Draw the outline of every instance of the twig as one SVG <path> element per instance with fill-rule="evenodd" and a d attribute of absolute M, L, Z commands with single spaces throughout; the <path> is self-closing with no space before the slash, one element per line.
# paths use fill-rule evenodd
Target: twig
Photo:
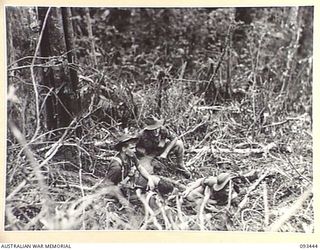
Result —
<path fill-rule="evenodd" d="M 163 77 L 162 79 L 164 80 L 168 80 L 180 82 L 182 81 L 185 82 L 200 83 L 207 83 L 210 81 L 208 80 L 199 80 L 187 79 L 183 79 L 167 77 Z M 158 79 L 156 78 L 151 78 L 151 80 L 153 80 L 154 81 Z"/>
<path fill-rule="evenodd" d="M 202 149 L 195 149 L 191 151 L 196 151 L 197 153 L 196 155 L 187 162 L 186 161 L 186 165 L 187 167 L 192 165 L 200 159 L 201 159 L 203 155 L 207 153 L 209 151 L 209 147 L 205 146 L 205 147 L 200 148 Z"/>
<path fill-rule="evenodd" d="M 28 65 L 24 65 L 16 67 L 9 69 L 8 70 L 8 71 L 12 71 L 24 69 L 30 69 L 31 71 L 31 68 L 48 68 L 55 67 L 59 66 L 64 65 L 64 62 L 60 61 L 62 62 L 57 62 L 57 63 L 53 65 L 49 63 L 40 64 L 36 64 L 32 65 L 33 64 Z M 69 64 L 68 65 L 69 67 Z"/>
<path fill-rule="evenodd" d="M 72 124 L 75 122 L 76 118 L 75 118 L 66 129 L 64 132 L 64 133 L 57 142 L 54 143 L 50 149 L 49 149 L 45 155 L 46 159 L 39 165 L 40 168 L 48 163 L 49 160 L 53 158 L 53 156 L 57 153 L 58 149 L 64 144 L 62 142 L 66 136 L 68 132 L 71 128 Z"/>
<path fill-rule="evenodd" d="M 146 228 L 148 221 L 151 220 L 152 220 L 154 224 L 158 230 L 162 230 L 162 228 L 158 221 L 157 220 L 155 216 L 155 213 L 148 204 L 151 197 L 151 196 L 155 193 L 151 192 L 148 193 L 146 198 L 144 198 L 142 194 L 140 189 L 138 189 L 137 188 L 136 193 L 141 202 L 143 203 L 145 212 L 145 217 L 143 226 L 140 228 L 142 229 Z M 151 216 L 151 218 L 149 220 L 149 213 Z"/>
<path fill-rule="evenodd" d="M 151 218 L 148 219 L 151 221 L 151 219 L 158 230 L 162 230 L 162 227 L 159 223 L 156 217 L 159 213 L 158 212 L 154 212 L 152 208 L 151 208 L 149 204 L 150 204 L 150 199 L 155 195 L 157 194 L 151 191 L 149 191 L 146 196 L 145 201 L 149 208 L 150 209 L 149 212 L 151 214 Z"/>
<path fill-rule="evenodd" d="M 47 89 L 50 90 L 45 94 L 47 95 L 43 98 L 43 102 L 40 108 L 40 111 L 39 112 L 41 113 L 43 109 L 44 109 L 47 102 L 48 97 L 52 94 L 53 94 L 55 95 L 53 86 L 52 88 Z"/>
<path fill-rule="evenodd" d="M 155 196 L 156 200 L 156 203 L 159 208 L 165 223 L 165 229 L 167 230 L 171 229 L 171 225 L 169 220 L 166 214 L 166 210 L 162 203 L 157 196 Z"/>
<path fill-rule="evenodd" d="M 24 230 L 29 230 L 31 226 L 35 225 L 35 224 L 45 216 L 46 216 L 46 210 L 42 208 L 41 210 L 34 218 L 30 219 L 30 221 L 24 226 Z"/>
<path fill-rule="evenodd" d="M 233 183 L 231 179 L 229 182 L 229 190 L 228 197 L 228 201 L 226 209 L 228 210 L 231 206 L 232 197 L 233 189 Z"/>
<path fill-rule="evenodd" d="M 64 53 L 59 56 L 50 56 L 46 57 L 40 56 L 36 56 L 36 58 L 33 54 L 33 56 L 27 56 L 19 59 L 15 61 L 8 66 L 8 70 L 12 70 L 11 69 L 12 66 L 17 64 L 18 62 L 29 59 L 33 59 L 34 57 L 37 59 L 44 60 L 50 60 L 48 61 L 54 60 L 61 61 L 61 57 L 62 58 L 66 55 L 72 51 L 71 49 L 70 51 L 68 51 Z"/>
<path fill-rule="evenodd" d="M 43 137 L 49 134 L 51 134 L 55 132 L 66 130 L 70 130 L 71 129 L 73 130 L 77 128 L 77 125 L 73 127 L 71 127 L 71 126 L 73 122 L 73 120 L 68 127 L 63 127 L 48 131 L 49 132 L 45 132 L 41 134 L 36 138 L 30 140 L 26 145 L 27 146 L 28 146 L 33 143 L 33 142 L 38 140 Z M 20 152 L 19 150 L 18 157 L 21 154 L 24 149 L 23 146 Z M 56 141 L 55 144 L 57 143 Z M 51 149 L 54 150 L 56 149 Z M 51 145 L 50 147 L 52 147 Z M 41 148 L 40 150 L 42 150 Z"/>
<path fill-rule="evenodd" d="M 199 149 L 193 149 L 189 151 L 194 152 L 195 152 L 199 154 L 200 156 L 197 157 L 199 157 L 203 154 L 209 151 L 210 150 L 212 154 L 221 153 L 230 153 L 235 154 L 233 153 L 240 154 L 254 154 L 267 153 L 272 149 L 277 147 L 277 145 L 273 142 L 266 145 L 265 146 L 261 145 L 260 148 L 246 148 L 242 149 L 236 148 L 228 149 L 230 148 L 218 148 L 213 146 L 209 147 L 210 146 L 205 146 Z M 193 160 L 191 162 L 191 160 L 186 164 L 190 165 Z"/>
<path fill-rule="evenodd" d="M 169 211 L 168 216 L 169 221 L 171 226 L 173 230 L 178 230 L 180 229 L 178 225 L 177 226 L 177 221 L 173 219 L 172 213 L 173 212 Z"/>
<path fill-rule="evenodd" d="M 264 207 L 265 217 L 264 215 L 265 220 L 264 222 L 265 226 L 268 226 L 269 224 L 269 214 L 268 197 L 268 192 L 266 182 L 263 182 L 263 195 Z"/>
<path fill-rule="evenodd" d="M 284 155 L 287 160 L 289 164 L 295 171 L 299 176 L 305 180 L 310 184 L 312 184 L 312 182 L 305 177 L 306 176 L 301 175 L 301 173 L 297 170 L 288 157 L 284 154 Z"/>
<path fill-rule="evenodd" d="M 19 225 L 19 221 L 15 215 L 14 215 L 12 211 L 13 209 L 11 205 L 6 205 L 5 208 L 5 214 L 7 222 L 6 223 L 5 228 L 9 228 L 11 230 L 21 230 L 20 226 Z"/>
<path fill-rule="evenodd" d="M 22 134 L 14 124 L 10 121 L 8 121 L 9 125 L 10 128 L 13 134 L 24 149 L 26 155 L 30 162 L 32 167 L 33 167 L 33 171 L 37 179 L 42 197 L 43 197 L 43 204 L 45 208 L 49 208 L 50 199 L 48 195 L 48 188 L 45 183 L 43 175 L 41 173 L 40 165 L 34 157 L 32 152 L 27 145 L 27 143 L 23 135 Z"/>
<path fill-rule="evenodd" d="M 179 196 L 176 196 L 177 213 L 179 219 L 182 224 L 185 223 L 184 219 L 183 219 L 181 207 L 182 203 Z"/>
<path fill-rule="evenodd" d="M 79 181 L 82 198 L 83 197 L 85 196 L 84 189 L 82 181 L 82 163 L 81 156 L 81 152 L 80 148 L 81 150 L 80 142 L 78 139 L 77 142 L 78 153 L 79 169 L 80 167 L 79 172 Z M 82 222 L 82 229 L 85 230 L 85 221 L 83 218 Z M 85 207 L 83 207 L 82 212 L 83 217 L 85 216 Z"/>
<path fill-rule="evenodd" d="M 204 231 L 203 230 L 205 229 L 204 224 L 204 219 L 203 212 L 204 214 L 204 209 L 210 197 L 210 189 L 207 185 L 204 192 L 205 192 L 205 194 L 203 200 L 199 209 L 199 213 L 198 214 L 199 218 L 200 230 Z"/>
<path fill-rule="evenodd" d="M 89 39 L 91 47 L 92 58 L 94 67 L 97 66 L 97 61 L 95 49 L 95 43 L 93 33 L 91 19 L 90 15 L 90 11 L 88 7 L 85 8 L 87 23 L 88 33 L 89 35 Z"/>
<path fill-rule="evenodd" d="M 59 188 L 70 187 L 76 188 L 81 190 L 92 191 L 94 190 L 101 185 L 102 182 L 103 184 L 104 179 L 101 179 L 100 181 L 93 186 L 91 187 L 89 187 L 81 185 L 72 184 L 60 185 L 56 185 L 57 189 L 59 186 Z"/>
<path fill-rule="evenodd" d="M 236 216 L 240 210 L 244 209 L 243 208 L 246 204 L 248 202 L 249 196 L 253 190 L 257 189 L 256 188 L 265 177 L 269 175 L 269 173 L 270 172 L 266 171 L 248 190 L 245 196 L 238 206 L 238 208 L 234 216 Z"/>
<path fill-rule="evenodd" d="M 47 22 L 48 17 L 51 9 L 51 7 L 49 7 L 47 11 L 43 22 L 42 27 L 37 45 L 35 51 L 31 64 L 30 70 L 31 72 L 32 81 L 34 88 L 35 95 L 36 109 L 36 128 L 33 136 L 31 140 L 33 140 L 37 135 L 39 131 L 40 127 L 40 117 L 39 108 L 40 110 L 39 103 L 39 95 L 36 83 L 34 71 L 34 67 L 37 56 L 38 50 L 39 50 L 42 38 Z"/>
<path fill-rule="evenodd" d="M 9 201 L 23 188 L 27 182 L 25 181 L 27 180 L 24 180 L 10 193 L 6 198 L 7 203 Z"/>
<path fill-rule="evenodd" d="M 116 215 L 115 213 L 108 213 L 108 216 L 118 224 L 122 226 L 124 226 L 122 227 L 126 230 L 131 230 L 133 229 L 131 225 L 123 220 L 117 216 Z"/>
<path fill-rule="evenodd" d="M 304 203 L 309 197 L 311 194 L 312 196 L 312 186 L 310 186 L 299 198 L 286 212 L 285 214 L 284 214 L 276 221 L 269 227 L 267 227 L 265 231 L 268 231 L 275 232 L 279 231 L 284 223 L 289 219 L 301 208 Z"/>
<path fill-rule="evenodd" d="M 310 201 L 307 207 L 304 211 L 304 216 L 307 216 L 307 213 L 313 203 L 313 199 L 314 198 L 310 199 Z"/>
<path fill-rule="evenodd" d="M 213 131 L 207 133 L 202 140 L 203 141 L 201 141 L 195 146 L 192 148 L 197 148 L 201 145 L 211 136 L 215 133 L 214 129 Z"/>
<path fill-rule="evenodd" d="M 245 213 L 248 212 L 255 213 L 262 217 L 263 217 L 263 214 L 256 209 L 247 208 L 247 209 L 242 210 L 241 215 L 241 224 L 243 225 L 243 229 L 241 230 L 245 231 L 245 227 L 246 225 L 244 217 Z M 253 216 L 249 216 L 251 217 L 251 221 Z"/>
<path fill-rule="evenodd" d="M 187 60 L 186 62 L 184 62 L 181 68 L 181 73 L 180 71 L 179 79 L 183 79 L 183 78 L 187 64 Z"/>
<path fill-rule="evenodd" d="M 178 138 L 181 138 L 186 135 L 193 132 L 199 128 L 207 123 L 208 121 L 207 120 L 197 125 L 193 128 L 178 136 Z"/>
<path fill-rule="evenodd" d="M 277 122 L 270 124 L 268 124 L 261 127 L 263 128 L 275 126 L 278 126 L 286 123 L 290 121 L 299 120 L 301 119 L 301 115 L 300 117 L 287 117 L 285 120 Z"/>
<path fill-rule="evenodd" d="M 75 217 L 81 214 L 84 208 L 85 208 L 93 202 L 91 201 L 98 199 L 100 196 L 112 193 L 114 189 L 114 186 L 108 186 L 101 189 L 95 193 L 93 194 L 84 196 L 77 200 L 72 204 L 70 206 L 68 210 L 69 210 L 71 214 Z M 80 204 L 82 205 L 79 205 Z"/>
<path fill-rule="evenodd" d="M 229 37 L 230 35 L 232 25 L 230 24 L 228 28 L 227 34 L 225 40 L 225 45 L 221 54 L 218 62 L 214 71 L 209 80 L 209 83 L 208 83 L 204 92 L 206 92 L 216 76 L 219 69 L 223 60 L 225 54 L 227 50 Z"/>
<path fill-rule="evenodd" d="M 79 177 L 80 187 L 82 198 L 86 196 L 85 195 L 82 183 L 82 168 L 80 168 L 79 171 Z M 82 229 L 85 230 L 85 221 L 83 218 L 82 223 Z M 85 207 L 83 207 L 82 210 L 82 214 L 84 217 L 85 213 Z"/>

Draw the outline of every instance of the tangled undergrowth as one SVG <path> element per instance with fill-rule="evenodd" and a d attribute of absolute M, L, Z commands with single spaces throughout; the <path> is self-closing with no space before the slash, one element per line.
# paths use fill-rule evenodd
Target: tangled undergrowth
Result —
<path fill-rule="evenodd" d="M 8 92 L 7 99 L 7 144 L 5 230 L 152 230 L 273 231 L 310 233 L 314 231 L 312 134 L 313 38 L 313 6 L 246 8 L 97 8 L 15 7 L 6 7 Z M 136 132 L 143 127 L 143 120 L 150 115 L 164 118 L 167 126 L 183 140 L 185 147 L 185 162 L 192 175 L 189 181 L 165 167 L 161 173 L 175 184 L 179 191 L 165 198 L 154 192 L 134 193 L 133 209 L 125 209 L 107 195 L 113 190 L 101 183 L 111 158 L 116 154 L 112 147 L 119 132 Z M 237 199 L 224 206 L 208 206 L 205 195 L 197 206 L 183 199 L 181 194 L 187 184 L 199 178 L 219 174 L 225 172 L 235 174 L 239 177 L 231 182 L 240 189 Z"/>
<path fill-rule="evenodd" d="M 186 147 L 185 161 L 192 174 L 191 180 L 187 180 L 178 174 L 173 174 L 169 171 L 162 174 L 173 180 L 180 191 L 165 199 L 153 191 L 143 194 L 137 193 L 138 201 L 133 203 L 134 209 L 124 209 L 113 199 L 107 197 L 110 188 L 100 185 L 110 159 L 116 152 L 111 148 L 116 134 L 121 131 L 119 127 L 109 125 L 101 121 L 96 121 L 87 113 L 79 119 L 74 119 L 68 128 L 61 132 L 40 135 L 32 141 L 26 142 L 19 130 L 13 124 L 9 124 L 9 128 L 16 140 L 8 141 L 7 149 L 6 230 L 57 230 L 61 229 L 78 230 L 135 230 L 139 229 L 154 230 L 200 230 L 312 232 L 314 219 L 312 189 L 312 150 L 311 117 L 306 113 L 296 116 L 289 114 L 276 116 L 271 113 L 278 103 L 268 105 L 269 111 L 252 112 L 252 99 L 248 96 L 242 102 L 233 102 L 218 106 L 200 106 L 195 98 L 187 102 L 180 96 L 185 96 L 182 90 L 171 92 L 164 111 L 168 127 L 181 135 Z M 224 172 L 233 173 L 243 176 L 254 172 L 255 178 L 246 178 L 239 182 L 240 193 L 237 202 L 224 206 L 208 207 L 203 204 L 196 208 L 181 198 L 181 192 L 188 183 L 199 178 L 218 174 Z M 150 113 L 146 108 L 141 110 L 140 119 Z M 259 112 L 263 120 L 255 118 Z M 137 131 L 140 127 L 132 127 L 131 130 Z M 151 103 L 152 96 L 148 94 Z"/>

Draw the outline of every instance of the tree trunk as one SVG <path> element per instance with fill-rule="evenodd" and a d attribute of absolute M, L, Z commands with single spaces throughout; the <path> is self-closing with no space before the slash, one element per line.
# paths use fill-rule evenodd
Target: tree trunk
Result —
<path fill-rule="evenodd" d="M 301 35 L 299 40 L 298 55 L 302 58 L 312 55 L 313 49 L 313 29 L 314 11 L 314 7 L 310 6 L 303 6 L 305 7 L 300 7 L 299 10 L 301 17 L 301 26 L 300 24 L 301 31 Z"/>
<path fill-rule="evenodd" d="M 7 60 L 7 64 L 9 65 L 13 63 L 15 59 L 15 51 L 13 43 L 13 39 L 12 34 L 13 34 L 12 29 L 12 19 L 13 19 L 12 15 L 12 11 L 7 11 L 7 17 L 6 15 L 7 23 L 7 56 L 8 54 Z M 14 73 L 13 71 L 12 74 Z"/>
<path fill-rule="evenodd" d="M 66 46 L 68 62 L 70 64 L 74 64 L 76 59 L 76 55 L 74 50 L 75 46 L 74 32 L 73 25 L 71 21 L 71 16 L 72 16 L 70 8 L 62 7 L 64 8 L 61 8 L 63 23 L 64 31 Z M 71 84 L 72 94 L 72 100 L 73 112 L 74 114 L 78 114 L 79 110 L 78 109 L 80 106 L 80 99 L 75 95 L 78 85 L 79 81 L 78 76 L 76 70 L 71 67 L 72 68 L 69 68 Z"/>
<path fill-rule="evenodd" d="M 287 52 L 286 68 L 283 74 L 282 82 L 282 86 L 281 90 L 280 95 L 288 90 L 290 91 L 289 87 L 294 71 L 295 67 L 296 69 L 296 64 L 295 59 L 300 38 L 300 28 L 299 7 L 291 7 L 289 12 L 288 14 L 288 18 L 287 25 L 292 28 L 291 29 L 292 34 L 291 35 L 291 41 L 288 47 L 287 48 L 288 54 Z"/>
<path fill-rule="evenodd" d="M 49 43 L 50 45 L 50 35 L 49 31 L 51 26 L 52 26 L 52 22 L 49 17 L 46 24 L 43 23 L 48 9 L 47 7 L 39 7 L 38 10 L 39 16 L 39 20 L 41 23 L 41 30 L 43 25 L 47 25 L 44 29 L 42 38 L 40 46 L 40 52 L 41 56 L 45 57 L 49 57 L 52 54 L 50 48 Z M 46 124 L 48 129 L 51 130 L 57 128 L 56 112 L 56 96 L 52 94 L 50 94 L 47 99 L 46 102 Z M 48 70 L 43 70 L 43 81 L 44 85 L 48 87 L 50 89 L 54 89 L 56 88 L 54 79 L 53 70 L 49 68 Z"/>
<path fill-rule="evenodd" d="M 94 67 L 98 66 L 97 65 L 97 62 L 95 48 L 95 43 L 93 35 L 92 26 L 91 21 L 90 12 L 89 8 L 85 8 L 87 23 L 88 32 L 90 44 L 91 46 L 91 55 L 93 66 Z"/>
<path fill-rule="evenodd" d="M 242 22 L 247 25 L 251 24 L 252 20 L 253 20 L 251 15 L 254 10 L 252 9 L 254 8 L 242 7 L 237 7 L 239 8 L 235 8 L 235 21 L 238 22 Z M 234 33 L 233 38 L 235 43 L 241 42 L 246 39 L 246 34 L 245 27 L 240 27 L 234 31 Z"/>
<path fill-rule="evenodd" d="M 48 61 L 53 59 L 49 57 L 59 57 L 56 63 L 51 67 L 43 70 L 43 82 L 51 91 L 51 92 L 46 101 L 46 123 L 48 129 L 54 129 L 68 126 L 73 117 L 77 112 L 78 105 L 75 105 L 77 99 L 76 96 L 77 79 L 76 72 L 72 71 L 72 74 L 67 66 L 68 62 L 73 62 L 72 54 L 68 55 L 67 59 L 63 56 L 66 52 L 71 50 L 72 40 L 71 27 L 67 20 L 63 22 L 63 17 L 59 8 L 52 8 L 46 23 L 43 22 L 48 8 L 46 7 L 40 7 L 38 8 L 40 24 L 45 26 L 40 46 L 40 52 L 42 57 L 48 57 Z M 67 9 L 64 15 L 68 16 L 68 12 Z M 65 33 L 63 29 L 63 28 L 65 28 Z"/>

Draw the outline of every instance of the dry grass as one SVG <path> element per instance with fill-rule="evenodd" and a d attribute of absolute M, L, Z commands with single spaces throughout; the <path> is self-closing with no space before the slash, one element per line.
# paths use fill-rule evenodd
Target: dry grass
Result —
<path fill-rule="evenodd" d="M 178 175 L 170 177 L 174 180 L 179 180 L 181 184 L 186 184 L 197 178 L 227 172 L 242 174 L 254 171 L 258 174 L 258 180 L 239 183 L 240 192 L 237 205 L 209 209 L 203 201 L 199 207 L 194 207 L 177 195 L 168 200 L 164 200 L 155 193 L 138 194 L 139 202 L 135 203 L 135 210 L 121 210 L 116 201 L 107 197 L 108 190 L 96 185 L 102 180 L 101 172 L 105 170 L 109 159 L 115 152 L 108 147 L 113 140 L 112 135 L 118 131 L 86 116 L 71 124 L 69 129 L 52 141 L 45 141 L 43 137 L 36 138 L 32 143 L 25 142 L 21 134 L 17 134 L 17 130 L 11 126 L 11 130 L 18 141 L 8 145 L 6 205 L 6 230 L 55 230 L 59 229 L 110 230 L 134 230 L 138 229 L 179 230 L 281 231 L 300 232 L 312 232 L 314 218 L 312 192 L 312 136 L 310 132 L 310 117 L 306 114 L 294 117 L 284 113 L 280 116 L 272 116 L 260 123 L 252 115 L 249 96 L 242 103 L 234 102 L 214 107 L 200 106 L 197 97 L 189 98 L 187 88 L 178 81 L 172 83 L 171 89 L 167 92 L 166 101 L 162 111 L 169 127 L 179 134 L 185 134 L 183 138 L 186 148 L 185 160 L 193 175 L 192 180 L 188 181 Z M 156 101 L 151 93 L 147 92 L 142 98 L 148 105 L 143 105 L 138 116 L 141 119 L 151 113 Z M 94 140 L 107 140 L 107 148 L 95 147 Z M 74 131 L 75 127 L 83 127 L 83 138 L 77 138 Z M 154 205 L 148 205 L 151 199 Z"/>

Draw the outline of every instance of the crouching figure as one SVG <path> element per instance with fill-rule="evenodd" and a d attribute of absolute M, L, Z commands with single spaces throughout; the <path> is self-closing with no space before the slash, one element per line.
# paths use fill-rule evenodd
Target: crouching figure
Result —
<path fill-rule="evenodd" d="M 170 155 L 174 155 L 176 159 L 176 163 L 175 170 L 180 173 L 186 178 L 189 179 L 191 175 L 190 171 L 186 167 L 184 163 L 184 147 L 183 142 L 168 129 L 164 125 L 164 119 L 159 120 L 153 117 L 150 117 L 145 121 L 146 125 L 143 130 L 139 134 L 139 140 L 137 144 L 137 151 L 140 156 L 148 156 L 153 158 L 156 157 L 160 160 L 167 161 Z M 153 168 L 149 169 L 149 173 L 153 174 Z"/>
<path fill-rule="evenodd" d="M 232 202 L 238 195 L 237 191 L 233 188 L 232 181 L 233 175 L 228 173 L 222 173 L 217 176 L 211 176 L 199 179 L 189 184 L 184 192 L 183 191 L 182 197 L 187 201 L 194 202 L 199 205 L 202 199 L 205 195 L 209 195 L 208 205 L 213 205 L 224 206 L 228 204 L 228 202 Z"/>
<path fill-rule="evenodd" d="M 109 196 L 115 197 L 124 208 L 130 207 L 130 203 L 125 195 L 125 191 L 135 186 L 139 178 L 145 181 L 145 185 L 152 189 L 154 188 L 153 180 L 147 171 L 140 165 L 135 153 L 135 149 L 137 140 L 137 136 L 126 134 L 119 136 L 118 141 L 114 147 L 118 152 L 116 156 L 112 158 L 105 176 L 104 181 L 105 186 L 113 187 L 109 189 L 111 190 Z"/>

